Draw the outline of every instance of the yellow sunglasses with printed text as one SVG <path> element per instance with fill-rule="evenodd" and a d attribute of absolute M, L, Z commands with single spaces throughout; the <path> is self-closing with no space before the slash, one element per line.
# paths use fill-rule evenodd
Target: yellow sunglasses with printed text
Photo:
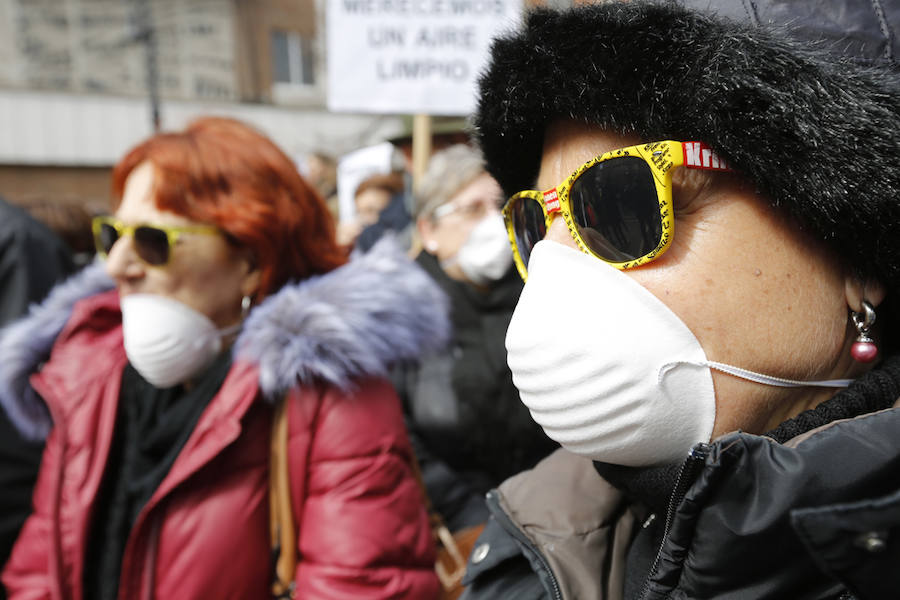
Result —
<path fill-rule="evenodd" d="M 502 210 L 518 271 L 523 279 L 527 279 L 528 260 L 536 243 L 544 238 L 554 214 L 561 213 L 571 235 L 580 250 L 623 270 L 649 263 L 666 251 L 672 239 L 674 223 L 672 200 L 672 169 L 679 166 L 718 171 L 731 171 L 730 167 L 710 148 L 701 142 L 660 141 L 613 150 L 587 161 L 558 186 L 545 191 L 527 190 L 516 193 L 505 204 Z"/>

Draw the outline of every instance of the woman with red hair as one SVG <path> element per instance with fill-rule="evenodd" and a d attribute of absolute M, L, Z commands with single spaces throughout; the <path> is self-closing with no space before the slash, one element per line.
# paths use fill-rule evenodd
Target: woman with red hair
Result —
<path fill-rule="evenodd" d="M 287 415 L 287 459 L 296 562 L 291 593 L 302 598 L 428 598 L 438 594 L 431 535 L 397 398 L 383 376 L 393 362 L 412 359 L 442 343 L 448 328 L 440 292 L 397 248 L 383 244 L 358 260 L 347 262 L 325 204 L 299 174 L 290 159 L 262 134 L 234 120 L 204 117 L 181 132 L 155 135 L 129 152 L 113 170 L 115 215 L 94 220 L 96 244 L 104 262 L 90 267 L 55 290 L 42 305 L 0 335 L 0 402 L 24 434 L 47 442 L 33 508 L 2 577 L 11 598 L 261 598 L 269 595 L 273 576 L 269 509 L 270 433 L 277 406 Z"/>

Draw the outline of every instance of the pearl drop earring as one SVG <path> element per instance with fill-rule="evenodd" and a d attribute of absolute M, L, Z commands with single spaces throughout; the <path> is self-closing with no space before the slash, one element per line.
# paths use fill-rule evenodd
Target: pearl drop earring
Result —
<path fill-rule="evenodd" d="M 871 304 L 867 301 L 863 299 L 862 304 L 863 310 L 859 312 L 851 311 L 851 318 L 858 332 L 858 336 L 851 347 L 851 356 L 859 362 L 867 363 L 874 361 L 878 354 L 878 349 L 873 339 L 869 336 L 869 332 L 876 319 L 875 312 Z"/>

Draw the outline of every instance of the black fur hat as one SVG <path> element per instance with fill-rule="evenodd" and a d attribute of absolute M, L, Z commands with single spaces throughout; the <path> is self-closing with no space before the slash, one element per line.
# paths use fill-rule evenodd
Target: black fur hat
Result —
<path fill-rule="evenodd" d="M 768 24 L 768 19 L 747 25 L 721 16 L 713 17 L 669 3 L 616 2 L 578 7 L 564 12 L 541 9 L 530 13 L 522 30 L 494 42 L 490 64 L 480 79 L 480 100 L 473 124 L 490 170 L 508 195 L 533 186 L 538 172 L 545 128 L 554 118 L 565 117 L 595 123 L 613 131 L 651 141 L 667 139 L 705 141 L 752 182 L 771 203 L 796 217 L 800 224 L 835 249 L 861 276 L 876 277 L 888 287 L 895 304 L 900 288 L 900 86 L 890 22 L 898 11 L 886 17 L 879 1 L 861 2 L 872 14 L 875 42 L 809 43 L 816 31 L 807 29 L 799 42 L 794 32 Z M 792 2 L 795 11 L 807 10 L 806 2 Z"/>

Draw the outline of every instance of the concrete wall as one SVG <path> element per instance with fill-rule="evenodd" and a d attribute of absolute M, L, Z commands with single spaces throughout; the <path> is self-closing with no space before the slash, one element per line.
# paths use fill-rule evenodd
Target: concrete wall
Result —
<path fill-rule="evenodd" d="M 149 26 L 155 34 L 159 93 L 166 98 L 233 100 L 239 98 L 235 70 L 235 5 L 231 0 L 0 0 L 0 87 L 52 91 L 131 95 L 147 95 L 147 45 L 139 39 L 139 33 Z"/>

